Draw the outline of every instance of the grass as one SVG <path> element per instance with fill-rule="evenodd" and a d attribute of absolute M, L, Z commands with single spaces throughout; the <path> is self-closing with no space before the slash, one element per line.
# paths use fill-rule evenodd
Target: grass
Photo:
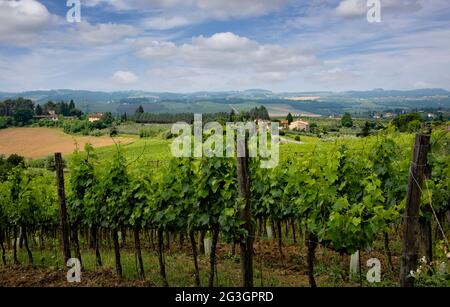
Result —
<path fill-rule="evenodd" d="M 138 162 L 147 161 L 162 161 L 166 160 L 170 154 L 170 141 L 157 138 L 140 138 L 135 136 L 131 136 L 134 138 L 133 142 L 119 146 L 123 154 L 128 161 L 134 161 Z M 96 149 L 95 151 L 100 161 L 111 161 L 117 149 L 117 146 L 109 146 Z"/>
<path fill-rule="evenodd" d="M 141 131 L 144 131 L 153 136 L 158 136 L 162 133 L 166 131 L 170 131 L 172 126 L 172 124 L 142 124 L 130 122 L 129 122 L 122 124 L 117 127 L 119 134 L 135 135 L 139 135 Z"/>
<path fill-rule="evenodd" d="M 172 286 L 190 287 L 194 285 L 194 279 L 193 260 L 185 253 L 177 252 L 167 253 L 165 258 L 167 277 L 168 283 Z M 238 286 L 240 282 L 240 264 L 231 258 L 222 259 L 217 265 L 218 273 L 218 282 L 220 286 Z M 55 249 L 53 250 L 46 249 L 32 251 L 36 268 L 64 269 L 62 256 L 60 251 Z M 156 286 L 163 286 L 159 273 L 158 257 L 156 252 L 143 249 L 142 254 L 144 263 L 146 279 Z M 131 249 L 121 250 L 122 266 L 124 279 L 131 280 L 137 280 L 137 276 L 134 253 Z M 83 266 L 86 271 L 95 271 L 95 253 L 91 250 L 82 250 L 82 256 Z M 207 285 L 208 281 L 209 263 L 209 258 L 200 254 L 199 259 L 201 285 Z M 112 249 L 105 250 L 101 250 L 103 267 L 113 270 L 115 266 L 114 253 Z M 21 263 L 25 265 L 28 263 L 27 253 L 22 249 L 18 254 L 18 258 Z M 275 286 L 280 285 L 281 281 L 277 279 L 269 278 L 266 285 L 271 285 Z M 12 257 L 11 253 L 8 253 L 8 260 Z M 258 270 L 256 273 L 258 278 Z"/>
<path fill-rule="evenodd" d="M 277 287 L 308 287 L 308 283 L 306 263 L 306 250 L 301 239 L 295 245 L 289 237 L 283 243 L 284 259 L 280 258 L 276 242 L 264 238 L 255 245 L 254 268 L 254 280 L 255 286 Z M 319 246 L 316 253 L 315 276 L 319 287 L 354 287 L 359 285 L 359 275 L 349 279 L 348 270 L 349 256 L 340 255 L 326 248 Z M 172 241 L 170 250 L 165 253 L 166 272 L 169 285 L 177 287 L 194 287 L 194 276 L 193 261 L 187 241 L 181 251 L 177 241 Z M 385 256 L 383 250 L 374 250 L 370 251 L 362 251 L 363 287 L 398 286 L 397 272 L 389 272 L 386 266 Z M 240 273 L 239 252 L 235 255 L 231 255 L 231 246 L 220 242 L 218 246 L 218 258 L 217 262 L 218 278 L 214 281 L 216 286 L 233 287 L 240 285 Z M 64 266 L 63 259 L 58 239 L 47 239 L 43 251 L 36 246 L 32 246 L 35 267 L 39 269 L 60 270 L 65 271 L 69 269 Z M 142 252 L 146 279 L 151 285 L 163 286 L 159 273 L 158 255 L 142 237 Z M 136 281 L 138 277 L 131 236 L 127 241 L 126 247 L 121 249 L 123 276 L 125 281 Z M 371 284 L 366 281 L 366 273 L 368 269 L 365 264 L 368 259 L 374 257 L 379 258 L 382 263 L 382 284 Z M 102 270 L 114 271 L 115 261 L 113 249 L 103 242 L 101 252 L 103 266 Z M 83 248 L 81 253 L 85 272 L 96 272 L 95 255 L 92 249 Z M 209 265 L 209 257 L 199 254 L 199 263 L 202 287 L 208 284 Z M 25 249 L 19 249 L 18 257 L 23 267 L 29 263 Z M 394 252 L 394 265 L 398 270 L 399 264 L 398 247 L 396 243 L 391 245 Z M 8 250 L 7 255 L 8 263 L 12 258 L 12 251 Z M 83 239 L 82 246 L 86 246 Z M 60 282 L 64 282 L 63 275 Z"/>

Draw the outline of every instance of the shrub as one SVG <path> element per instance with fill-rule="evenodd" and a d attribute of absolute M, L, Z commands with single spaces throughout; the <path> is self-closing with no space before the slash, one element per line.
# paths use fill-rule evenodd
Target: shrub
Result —
<path fill-rule="evenodd" d="M 410 114 L 406 114 L 398 116 L 392 121 L 393 125 L 401 132 L 406 132 L 410 129 L 409 125 L 410 123 L 415 121 L 422 122 L 422 119 L 419 113 L 412 113 Z"/>
<path fill-rule="evenodd" d="M 415 120 L 410 122 L 409 122 L 407 126 L 407 131 L 413 133 L 419 131 L 421 127 L 421 121 L 417 120 Z"/>
<path fill-rule="evenodd" d="M 44 159 L 44 168 L 45 168 L 50 171 L 55 171 L 55 169 L 56 169 L 54 156 L 50 155 Z"/>
<path fill-rule="evenodd" d="M 171 139 L 173 137 L 173 133 L 172 135 L 171 131 L 168 131 L 164 132 L 162 136 L 163 136 L 164 139 Z"/>
<path fill-rule="evenodd" d="M 352 117 L 350 113 L 345 113 L 342 118 L 341 120 L 341 124 L 344 128 L 345 127 L 349 128 L 353 126 L 353 122 Z"/>
<path fill-rule="evenodd" d="M 35 168 L 42 168 L 42 169 L 46 168 L 46 161 L 45 157 L 44 159 L 40 158 L 42 159 L 30 160 L 28 160 L 27 165 L 28 167 Z"/>
<path fill-rule="evenodd" d="M 99 137 L 104 135 L 104 132 L 100 130 L 96 129 L 92 131 L 89 134 L 90 136 Z"/>
<path fill-rule="evenodd" d="M 11 125 L 11 118 L 9 117 L 0 117 L 0 129 L 2 129 L 6 128 Z"/>
<path fill-rule="evenodd" d="M 111 129 L 110 127 L 110 131 L 109 133 L 110 137 L 113 137 L 118 135 L 118 131 L 116 127 L 112 127 Z"/>

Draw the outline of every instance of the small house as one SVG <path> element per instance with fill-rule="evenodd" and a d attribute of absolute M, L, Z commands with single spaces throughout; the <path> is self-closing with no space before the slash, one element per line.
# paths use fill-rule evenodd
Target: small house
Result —
<path fill-rule="evenodd" d="M 101 120 L 102 116 L 103 118 L 103 113 L 98 113 L 98 112 L 94 114 L 90 114 L 88 117 L 89 122 L 93 122 Z"/>
<path fill-rule="evenodd" d="M 288 129 L 289 127 L 289 121 L 287 120 L 281 120 L 280 123 L 280 128 L 283 129 Z"/>
<path fill-rule="evenodd" d="M 310 126 L 308 122 L 300 120 L 298 120 L 293 122 L 289 125 L 289 129 L 291 130 L 295 130 L 308 132 L 310 130 Z"/>
<path fill-rule="evenodd" d="M 48 111 L 48 114 L 46 115 L 42 115 L 34 116 L 33 118 L 38 120 L 45 119 L 54 121 L 58 121 L 58 116 L 55 111 Z"/>

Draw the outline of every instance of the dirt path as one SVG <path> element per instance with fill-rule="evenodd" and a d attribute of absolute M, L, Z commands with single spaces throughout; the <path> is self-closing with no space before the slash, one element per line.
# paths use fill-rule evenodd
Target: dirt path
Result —
<path fill-rule="evenodd" d="M 304 142 L 296 141 L 288 138 L 280 137 L 280 142 L 291 143 L 300 145 L 305 144 Z"/>

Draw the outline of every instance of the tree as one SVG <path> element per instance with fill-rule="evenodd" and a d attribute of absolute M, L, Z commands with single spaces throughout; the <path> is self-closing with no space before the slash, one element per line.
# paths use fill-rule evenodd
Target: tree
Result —
<path fill-rule="evenodd" d="M 230 113 L 230 122 L 233 122 L 235 118 L 236 114 L 233 108 Z"/>
<path fill-rule="evenodd" d="M 106 126 L 110 126 L 114 121 L 114 118 L 111 112 L 108 112 L 104 114 L 101 118 L 101 122 L 103 122 Z"/>
<path fill-rule="evenodd" d="M 32 111 L 28 109 L 20 109 L 16 111 L 14 115 L 14 119 L 18 125 L 22 126 L 23 125 L 27 125 L 33 118 L 33 111 Z"/>
<path fill-rule="evenodd" d="M 421 126 L 421 121 L 417 120 L 416 120 L 409 122 L 407 126 L 407 131 L 413 133 L 418 132 L 420 130 Z"/>
<path fill-rule="evenodd" d="M 141 104 L 136 111 L 136 115 L 143 114 L 144 113 L 144 109 Z"/>
<path fill-rule="evenodd" d="M 359 135 L 362 137 L 366 137 L 370 135 L 371 126 L 369 122 L 366 121 L 363 128 L 362 127 L 362 131 Z"/>
<path fill-rule="evenodd" d="M 70 109 L 68 104 L 62 101 L 56 105 L 56 112 L 57 114 L 65 116 L 69 116 L 70 114 Z"/>
<path fill-rule="evenodd" d="M 78 117 L 78 118 L 82 117 L 84 113 L 80 110 L 75 108 L 73 109 L 71 109 L 69 115 L 72 116 Z"/>
<path fill-rule="evenodd" d="M 14 116 L 14 115 L 17 111 L 22 109 L 25 110 L 30 110 L 34 115 L 34 105 L 32 101 L 28 99 L 18 98 L 19 99 L 11 100 L 9 99 L 3 102 L 0 102 L 0 116 Z"/>
<path fill-rule="evenodd" d="M 38 104 L 35 109 L 35 114 L 39 116 L 43 114 L 43 112 L 42 107 Z"/>
<path fill-rule="evenodd" d="M 409 128 L 414 128 L 413 126 L 409 127 L 409 123 L 416 121 L 421 122 L 423 121 L 419 113 L 411 113 L 409 114 L 405 114 L 397 116 L 392 122 L 393 125 L 401 132 L 407 132 Z M 414 124 L 417 125 L 417 122 Z"/>
<path fill-rule="evenodd" d="M 6 160 L 6 161 L 10 166 L 14 167 L 21 166 L 23 167 L 25 159 L 25 158 L 16 154 L 11 154 Z"/>
<path fill-rule="evenodd" d="M 289 123 L 290 125 L 293 121 L 294 120 L 292 114 L 290 113 L 288 114 L 286 119 L 287 119 Z"/>
<path fill-rule="evenodd" d="M 69 110 L 71 110 L 75 109 L 75 105 L 73 100 L 71 100 L 69 104 Z"/>
<path fill-rule="evenodd" d="M 345 127 L 349 128 L 353 127 L 353 122 L 352 117 L 350 113 L 345 113 L 342 118 L 341 121 L 342 126 Z"/>
<path fill-rule="evenodd" d="M 310 126 L 310 132 L 312 133 L 316 133 L 318 129 L 318 124 L 316 123 L 311 123 Z"/>
<path fill-rule="evenodd" d="M 244 117 L 249 120 L 270 120 L 270 117 L 268 112 L 265 106 L 259 106 L 261 107 L 256 107 L 245 113 Z"/>
<path fill-rule="evenodd" d="M 3 129 L 8 127 L 11 123 L 11 118 L 9 117 L 4 117 L 0 116 L 0 129 Z"/>

